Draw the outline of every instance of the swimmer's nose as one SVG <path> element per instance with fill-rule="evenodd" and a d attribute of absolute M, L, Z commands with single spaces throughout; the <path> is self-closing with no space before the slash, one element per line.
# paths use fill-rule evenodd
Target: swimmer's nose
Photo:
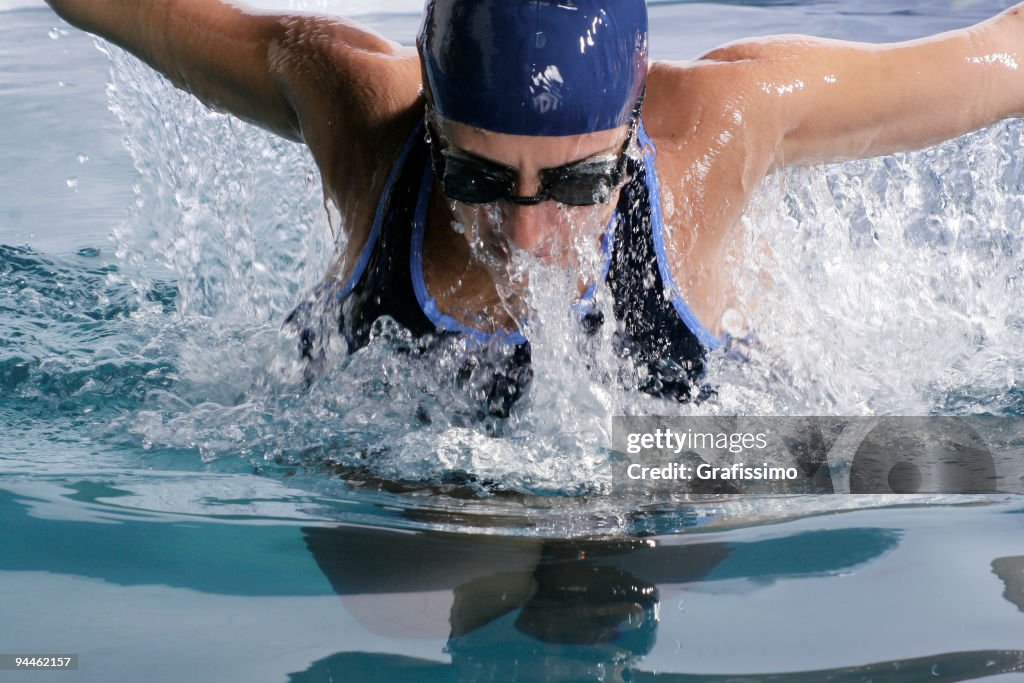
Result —
<path fill-rule="evenodd" d="M 507 216 L 504 231 L 507 237 L 514 247 L 539 257 L 548 256 L 547 252 L 551 247 L 551 237 L 554 226 L 546 206 L 552 202 L 544 202 L 537 205 L 519 205 L 511 204 Z"/>
<path fill-rule="evenodd" d="M 508 203 L 504 232 L 514 247 L 540 257 L 545 256 L 550 246 L 550 238 L 554 223 L 550 208 L 554 203 L 550 201 L 545 201 L 535 205 Z M 530 178 L 521 174 L 517 188 L 517 195 L 521 197 L 534 196 L 541 191 L 541 183 L 535 174 L 529 174 Z"/>

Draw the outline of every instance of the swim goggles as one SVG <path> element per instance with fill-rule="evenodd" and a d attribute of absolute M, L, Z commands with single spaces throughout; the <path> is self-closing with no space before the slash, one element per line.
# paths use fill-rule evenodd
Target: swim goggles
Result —
<path fill-rule="evenodd" d="M 626 139 L 617 155 L 596 156 L 554 168 L 542 169 L 539 173 L 541 187 L 538 194 L 528 197 L 517 196 L 518 172 L 515 168 L 509 167 L 464 151 L 446 147 L 442 149 L 433 141 L 444 139 L 438 133 L 428 112 L 426 123 L 427 129 L 427 141 L 430 146 L 435 175 L 442 180 L 443 192 L 451 199 L 468 204 L 483 204 L 504 200 L 517 205 L 536 205 L 546 200 L 552 200 L 566 205 L 587 206 L 606 203 L 625 176 L 629 150 L 636 136 L 643 99 L 641 95 L 632 116 Z"/>

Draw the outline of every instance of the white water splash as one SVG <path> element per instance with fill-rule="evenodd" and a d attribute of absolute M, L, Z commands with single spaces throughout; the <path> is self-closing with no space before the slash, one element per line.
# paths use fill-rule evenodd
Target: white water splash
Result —
<path fill-rule="evenodd" d="M 718 368 L 722 390 L 720 401 L 739 411 L 757 406 L 767 414 L 926 414 L 949 411 L 1020 411 L 1019 380 L 1021 373 L 1024 257 L 1021 228 L 1024 207 L 1021 121 L 1009 121 L 921 152 L 814 169 L 792 171 L 770 181 L 744 217 L 747 244 L 739 290 L 746 295 L 738 313 L 744 327 L 754 330 L 760 343 L 754 364 Z"/>
<path fill-rule="evenodd" d="M 758 342 L 735 341 L 710 358 L 708 378 L 718 395 L 699 405 L 676 404 L 639 394 L 619 379 L 631 371 L 613 351 L 609 323 L 593 339 L 581 334 L 568 304 L 577 297 L 578 276 L 530 266 L 527 302 L 535 378 L 530 393 L 507 422 L 474 418 L 474 407 L 453 378 L 467 349 L 458 341 L 423 357 L 401 351 L 412 342 L 385 323 L 368 347 L 347 358 L 337 353 L 310 387 L 304 386 L 294 337 L 280 331 L 281 321 L 321 277 L 338 249 L 329 229 L 315 166 L 305 150 L 225 116 L 211 113 L 120 51 L 112 50 L 111 104 L 126 126 L 126 140 L 140 174 L 135 211 L 114 236 L 126 273 L 143 281 L 170 270 L 180 283 L 176 318 L 158 320 L 162 352 L 177 368 L 177 384 L 149 396 L 144 407 L 115 426 L 146 444 L 196 448 L 205 458 L 244 457 L 254 461 L 336 465 L 391 479 L 438 481 L 455 471 L 499 489 L 570 493 L 604 492 L 610 485 L 610 418 L 622 414 L 916 414 L 965 409 L 1020 413 L 1024 316 L 1021 287 L 1021 123 L 1006 123 L 921 153 L 784 174 L 769 180 L 744 217 L 739 288 L 747 294 L 731 316 L 730 328 L 752 330 Z M 612 322 L 609 295 L 601 291 L 596 304 Z"/>

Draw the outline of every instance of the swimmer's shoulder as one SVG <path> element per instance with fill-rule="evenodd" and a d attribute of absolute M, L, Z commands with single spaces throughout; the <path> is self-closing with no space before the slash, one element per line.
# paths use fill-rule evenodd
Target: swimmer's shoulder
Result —
<path fill-rule="evenodd" d="M 295 20 L 295 30 L 286 32 L 282 39 L 276 67 L 299 119 L 303 139 L 317 157 L 332 151 L 339 145 L 346 153 L 363 146 L 390 148 L 392 144 L 407 135 L 413 121 L 413 112 L 422 109 L 420 62 L 415 50 L 387 39 L 364 26 L 344 18 L 298 15 Z"/>
<path fill-rule="evenodd" d="M 648 134 L 657 142 L 661 141 L 674 142 L 689 140 L 707 130 L 709 122 L 715 127 L 744 115 L 756 107 L 765 67 L 760 54 L 754 55 L 741 51 L 738 45 L 718 48 L 696 59 L 683 61 L 656 61 L 652 63 L 648 80 L 644 119 Z M 743 120 L 743 125 L 756 124 L 756 120 Z"/>
<path fill-rule="evenodd" d="M 678 291 L 694 315 L 715 334 L 721 334 L 720 322 L 726 309 L 733 305 L 732 272 L 726 266 L 733 226 L 738 222 L 750 198 L 775 160 L 779 128 L 758 110 L 758 70 L 749 63 L 708 58 L 683 62 L 654 62 L 650 70 L 644 109 L 644 125 L 656 148 L 655 167 L 659 181 L 664 234 L 669 263 Z"/>
<path fill-rule="evenodd" d="M 377 207 L 392 166 L 422 117 L 425 105 L 422 94 L 420 61 L 415 49 L 402 46 L 351 20 L 301 15 L 295 28 L 282 42 L 278 68 L 300 125 L 302 141 L 309 147 L 320 173 L 326 199 L 338 210 L 348 245 L 327 276 L 341 278 L 355 265 L 345 260 L 359 257 L 368 238 Z"/>

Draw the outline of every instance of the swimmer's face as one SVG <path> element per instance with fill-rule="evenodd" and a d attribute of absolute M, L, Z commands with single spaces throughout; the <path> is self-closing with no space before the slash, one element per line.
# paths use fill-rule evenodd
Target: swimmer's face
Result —
<path fill-rule="evenodd" d="M 570 265 L 574 251 L 581 249 L 599 251 L 601 237 L 613 214 L 620 192 L 616 186 L 606 202 L 588 206 L 574 206 L 546 200 L 534 205 L 521 205 L 505 200 L 484 204 L 469 204 L 452 201 L 456 222 L 465 228 L 465 234 L 475 254 L 479 252 L 494 265 L 502 265 L 516 249 L 545 263 Z M 516 170 L 517 178 L 516 197 L 532 197 L 542 192 L 540 171 L 595 158 L 618 158 L 629 131 L 628 126 L 580 135 L 553 137 L 524 136 L 495 133 L 452 121 L 442 121 L 440 126 L 445 145 L 451 149 Z"/>

